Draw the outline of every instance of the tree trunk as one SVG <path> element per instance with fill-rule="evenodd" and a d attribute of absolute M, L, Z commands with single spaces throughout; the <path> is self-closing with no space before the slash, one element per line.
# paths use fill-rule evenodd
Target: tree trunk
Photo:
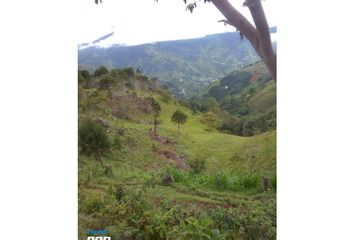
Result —
<path fill-rule="evenodd" d="M 270 188 L 270 181 L 269 177 L 263 176 L 262 177 L 263 189 L 265 192 L 269 192 L 268 191 Z"/>
<path fill-rule="evenodd" d="M 157 125 L 155 121 L 154 126 L 154 135 L 157 135 Z"/>
<path fill-rule="evenodd" d="M 97 158 L 100 162 L 103 169 L 105 169 L 100 155 L 97 151 L 96 156 Z"/>
<path fill-rule="evenodd" d="M 177 127 L 178 125 L 178 135 L 180 132 L 180 124 L 178 122 Z"/>
<path fill-rule="evenodd" d="M 260 0 L 246 0 L 253 19 L 259 34 L 261 43 L 261 48 L 262 58 L 273 77 L 275 81 L 276 79 L 276 55 L 274 49 L 273 49 L 269 30 L 269 26 Z"/>
<path fill-rule="evenodd" d="M 248 39 L 257 53 L 264 62 L 273 78 L 276 82 L 276 55 L 274 50 L 272 47 L 268 24 L 261 4 L 260 0 L 246 0 L 245 5 L 248 6 L 256 26 L 256 28 L 238 11 L 232 6 L 228 0 L 211 0 L 217 9 L 224 15 L 226 19 L 228 24 L 233 25 L 242 34 Z"/>

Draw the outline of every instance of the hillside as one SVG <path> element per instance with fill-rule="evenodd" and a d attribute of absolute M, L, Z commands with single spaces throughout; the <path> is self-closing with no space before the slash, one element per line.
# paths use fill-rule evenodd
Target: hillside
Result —
<path fill-rule="evenodd" d="M 209 125 L 209 128 L 214 128 L 224 132 L 232 133 L 241 136 L 251 136 L 266 132 L 271 130 L 275 130 L 276 124 L 276 86 L 262 61 L 232 72 L 228 75 L 219 81 L 215 81 L 206 88 L 202 90 L 197 94 L 184 101 L 184 105 L 190 107 L 195 112 L 199 112 L 203 113 L 202 121 Z"/>
<path fill-rule="evenodd" d="M 189 239 L 202 239 L 197 237 L 203 235 L 211 239 L 260 239 L 275 239 L 275 132 L 271 131 L 252 137 L 242 137 L 213 130 L 201 122 L 202 114 L 194 112 L 180 103 L 163 88 L 147 77 L 130 69 L 116 69 L 109 72 L 102 69 L 96 72 L 96 77 L 85 72 L 79 72 L 79 141 L 80 145 L 79 164 L 79 232 L 80 239 L 85 236 L 85 229 L 103 229 L 108 230 L 113 239 Z M 81 143 L 83 130 L 88 122 L 94 122 L 95 129 L 104 129 L 99 135 L 90 134 L 89 141 L 101 134 L 107 135 L 111 147 L 102 157 L 102 168 L 96 155 L 88 155 L 83 150 L 86 145 Z M 177 133 L 177 125 L 171 122 L 171 115 L 178 109 L 187 114 L 187 122 L 181 126 L 181 133 Z M 152 97 L 161 106 L 157 134 L 153 133 L 154 108 L 151 102 Z M 262 191 L 261 175 L 271 176 L 272 188 L 268 193 Z M 257 210 L 257 218 L 252 214 Z M 187 224 L 182 223 L 187 219 Z"/>
<path fill-rule="evenodd" d="M 260 62 L 255 64 L 251 64 L 248 66 L 243 68 L 236 71 L 233 71 L 229 74 L 221 79 L 218 84 L 211 87 L 205 95 L 207 97 L 215 97 L 218 101 L 222 100 L 225 96 L 229 95 L 229 96 L 241 94 L 244 90 L 248 90 L 252 88 L 258 87 L 263 87 L 264 84 L 271 80 L 271 76 L 268 71 L 264 63 Z"/>
<path fill-rule="evenodd" d="M 108 48 L 92 47 L 80 49 L 78 57 L 79 68 L 82 70 L 92 70 L 100 66 L 104 66 L 108 68 L 112 68 L 116 67 L 121 68 L 128 67 L 139 68 L 145 75 L 158 78 L 166 84 L 175 95 L 180 96 L 189 95 L 195 93 L 202 88 L 208 86 L 211 81 L 222 78 L 228 73 L 251 63 L 256 62 L 259 58 L 251 46 L 247 39 L 241 40 L 239 34 L 235 32 L 233 33 L 226 33 L 209 35 L 205 37 L 193 39 L 168 41 L 134 46 L 113 46 Z"/>

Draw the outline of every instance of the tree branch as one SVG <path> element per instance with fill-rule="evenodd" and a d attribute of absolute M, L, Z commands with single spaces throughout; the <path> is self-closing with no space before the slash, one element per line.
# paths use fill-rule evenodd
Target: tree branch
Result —
<path fill-rule="evenodd" d="M 238 11 L 230 4 L 228 0 L 211 0 L 211 1 L 215 6 L 225 17 L 228 23 L 238 29 L 250 42 L 256 51 L 258 55 L 262 58 L 261 52 L 259 35 L 257 29 Z"/>
<path fill-rule="evenodd" d="M 276 55 L 272 46 L 268 23 L 265 14 L 260 0 L 244 0 L 247 1 L 243 4 L 248 7 L 250 11 L 258 32 L 260 37 L 261 44 L 259 45 L 261 46 L 262 58 L 265 62 L 274 79 L 276 79 Z"/>
<path fill-rule="evenodd" d="M 228 0 L 210 0 L 220 12 L 224 15 L 226 19 L 228 24 L 232 25 L 238 29 L 250 42 L 258 54 L 262 59 L 265 63 L 269 71 L 276 81 L 276 56 L 272 46 L 270 37 L 268 24 L 261 4 L 260 0 L 246 0 L 244 5 L 249 7 L 256 26 L 256 28 L 238 11 L 232 6 Z"/>

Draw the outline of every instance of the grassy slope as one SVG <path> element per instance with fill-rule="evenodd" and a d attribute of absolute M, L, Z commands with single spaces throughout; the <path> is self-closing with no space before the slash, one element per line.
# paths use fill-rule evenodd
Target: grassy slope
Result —
<path fill-rule="evenodd" d="M 177 151 L 188 156 L 201 153 L 205 154 L 210 162 L 208 172 L 213 172 L 216 168 L 225 171 L 230 171 L 235 173 L 243 171 L 259 171 L 267 173 L 275 173 L 275 132 L 266 133 L 258 136 L 250 137 L 243 137 L 217 132 L 210 132 L 206 131 L 207 127 L 201 123 L 196 116 L 187 109 L 180 107 L 188 116 L 188 121 L 182 126 L 180 136 L 176 132 L 176 126 L 170 122 L 170 117 L 177 108 L 177 106 L 160 101 L 163 111 L 161 116 L 163 123 L 160 128 L 161 134 L 177 140 Z M 235 153 L 239 156 L 236 160 L 232 157 Z"/>
<path fill-rule="evenodd" d="M 271 175 L 275 173 L 275 131 L 252 137 L 243 137 L 217 132 L 208 132 L 205 125 L 201 124 L 197 116 L 192 114 L 189 110 L 176 104 L 173 99 L 166 103 L 159 95 L 153 96 L 160 102 L 162 109 L 161 117 L 162 123 L 157 130 L 160 135 L 176 141 L 176 145 L 168 146 L 152 139 L 146 134 L 152 126 L 146 123 L 153 118 L 149 115 L 136 114 L 141 123 L 124 120 L 115 120 L 111 117 L 108 109 L 92 114 L 102 118 L 109 122 L 112 130 L 108 135 L 113 139 L 115 126 L 125 128 L 125 133 L 123 139 L 123 150 L 113 152 L 104 158 L 105 165 L 112 168 L 113 174 L 107 176 L 99 163 L 79 154 L 79 198 L 85 199 L 89 194 L 96 194 L 102 198 L 109 190 L 110 186 L 118 184 L 139 189 L 143 187 L 145 182 L 152 176 L 163 172 L 169 164 L 159 157 L 157 153 L 152 150 L 154 144 L 159 150 L 165 149 L 187 157 L 203 154 L 207 159 L 207 168 L 203 174 L 207 175 L 213 173 L 220 172 L 235 174 L 253 170 L 263 174 Z M 234 205 L 242 199 L 247 198 L 254 201 L 266 196 L 264 193 L 256 193 L 220 191 L 204 188 L 197 188 L 177 182 L 174 186 L 165 186 L 157 185 L 156 187 L 147 189 L 147 195 L 150 201 L 155 204 L 161 201 L 174 201 L 188 206 L 197 204 L 199 207 L 208 209 L 209 207 Z M 188 120 L 181 128 L 181 134 L 177 134 L 177 126 L 170 121 L 170 117 L 178 107 L 188 115 Z M 84 230 L 95 226 L 96 216 L 79 213 L 79 225 L 80 236 L 84 236 Z M 87 178 L 91 171 L 92 177 L 90 183 L 86 185 Z M 84 116 L 83 112 L 79 112 L 79 118 Z M 270 193 L 273 197 L 275 192 Z"/>
<path fill-rule="evenodd" d="M 274 81 L 270 81 L 265 84 L 264 88 L 263 88 L 254 95 L 253 95 L 249 101 L 249 104 L 251 108 L 257 110 L 255 111 L 264 112 L 272 108 L 275 108 L 276 104 L 276 86 Z"/>
<path fill-rule="evenodd" d="M 252 137 L 243 137 L 217 132 L 210 132 L 206 131 L 207 127 L 198 121 L 198 116 L 193 115 L 188 109 L 177 105 L 172 101 L 167 103 L 158 98 L 162 108 L 162 112 L 161 116 L 162 122 L 158 129 L 159 134 L 176 141 L 176 145 L 172 147 L 176 152 L 187 157 L 203 154 L 207 158 L 208 164 L 207 173 L 215 172 L 215 169 L 228 172 L 235 173 L 246 171 L 257 171 L 263 173 L 275 173 L 275 131 Z M 124 164 L 129 166 L 132 161 L 139 168 L 158 169 L 161 161 L 152 151 L 151 145 L 155 144 L 160 150 L 167 147 L 147 136 L 147 132 L 151 125 L 134 123 L 124 120 L 118 120 L 118 126 L 122 126 L 127 129 L 127 137 L 136 141 L 132 146 L 125 146 L 126 153 L 123 160 L 119 155 L 115 156 L 113 155 L 106 158 L 106 162 L 116 162 L 117 158 Z M 177 135 L 177 126 L 170 121 L 170 117 L 177 108 L 182 109 L 188 116 L 187 122 L 181 126 L 181 133 Z M 113 127 L 117 124 L 108 114 L 107 116 L 100 116 L 110 122 Z M 151 121 L 151 116 L 146 116 L 145 122 Z"/>

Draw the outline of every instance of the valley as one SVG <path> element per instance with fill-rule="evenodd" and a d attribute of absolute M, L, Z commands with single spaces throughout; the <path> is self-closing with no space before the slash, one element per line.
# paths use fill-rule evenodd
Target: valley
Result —
<path fill-rule="evenodd" d="M 216 82 L 190 98 L 175 98 L 164 84 L 132 68 L 113 68 L 109 70 L 104 67 L 98 68 L 93 72 L 79 71 L 79 191 L 79 238 L 86 236 L 86 229 L 106 229 L 113 239 L 275 239 L 276 219 L 276 132 L 271 119 L 262 116 L 275 108 L 275 88 L 261 63 L 255 63 Z M 237 99 L 242 97 L 241 106 L 250 108 L 248 112 L 242 114 L 223 105 L 226 96 Z M 227 79 L 232 78 L 238 79 L 241 71 L 242 76 L 249 73 L 239 88 L 232 86 L 233 92 L 224 92 Z M 246 127 L 238 134 L 233 133 L 225 124 L 237 125 L 241 121 L 245 121 L 240 126 L 249 126 L 253 120 L 252 128 Z M 177 124 L 170 119 L 178 109 L 186 118 L 185 122 L 181 122 L 178 133 Z M 262 175 L 270 178 L 270 189 L 265 192 L 262 183 Z"/>
<path fill-rule="evenodd" d="M 181 97 L 188 96 L 196 93 L 201 89 L 206 87 L 213 81 L 222 77 L 234 70 L 255 62 L 260 60 L 247 39 L 242 40 L 237 32 L 229 32 L 231 33 L 214 34 L 200 38 L 159 42 L 133 46 L 116 45 L 106 48 L 92 46 L 94 47 L 83 48 L 79 50 L 79 69 L 92 71 L 102 65 L 109 69 L 114 68 L 121 68 L 132 67 L 153 78 L 157 78 L 162 82 L 167 85 L 174 95 Z"/>

